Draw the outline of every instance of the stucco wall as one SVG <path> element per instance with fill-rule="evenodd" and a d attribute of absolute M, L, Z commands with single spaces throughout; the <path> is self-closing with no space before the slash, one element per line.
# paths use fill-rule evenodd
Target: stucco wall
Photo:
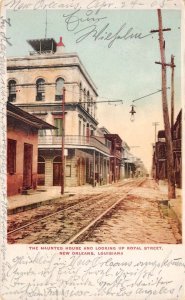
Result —
<path fill-rule="evenodd" d="M 22 189 L 23 181 L 23 175 L 24 153 L 24 143 L 32 144 L 33 146 L 33 153 L 32 174 L 32 178 L 33 188 L 36 188 L 37 182 L 37 174 L 38 144 L 38 137 L 37 130 L 33 129 L 29 126 L 27 126 L 22 123 L 18 121 L 13 122 L 8 119 L 7 132 L 7 137 L 8 139 L 12 139 L 17 141 L 16 146 L 16 173 L 11 175 L 7 173 L 7 192 L 8 196 L 14 195 L 20 193 Z"/>

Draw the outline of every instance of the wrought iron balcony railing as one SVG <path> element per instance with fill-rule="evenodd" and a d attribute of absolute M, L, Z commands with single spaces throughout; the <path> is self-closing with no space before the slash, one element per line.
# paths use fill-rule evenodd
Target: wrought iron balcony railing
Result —
<path fill-rule="evenodd" d="M 68 135 L 66 135 L 65 138 L 65 146 L 69 146 L 68 147 L 72 146 L 78 148 L 78 147 L 81 148 L 93 147 L 108 154 L 110 154 L 110 147 L 106 145 L 100 141 L 94 136 L 89 136 L 91 137 L 86 136 Z M 51 135 L 48 135 L 44 136 L 39 136 L 38 141 L 39 146 L 46 146 L 55 145 L 57 146 L 62 144 L 62 136 Z"/>

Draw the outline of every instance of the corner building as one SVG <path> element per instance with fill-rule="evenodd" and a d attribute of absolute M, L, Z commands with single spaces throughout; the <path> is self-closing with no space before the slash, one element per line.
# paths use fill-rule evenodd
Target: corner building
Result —
<path fill-rule="evenodd" d="M 63 120 L 62 115 L 62 103 L 64 100 L 63 89 L 65 86 L 65 186 L 76 186 L 88 183 L 94 185 L 98 182 L 97 178 L 100 178 L 100 174 L 104 174 L 100 184 L 105 184 L 109 182 L 111 177 L 110 170 L 110 145 L 104 136 L 97 136 L 98 130 L 98 123 L 96 117 L 96 100 L 98 95 L 96 87 L 81 61 L 79 57 L 76 53 L 63 53 L 64 45 L 61 37 L 59 43 L 52 39 L 45 39 L 27 40 L 32 49 L 28 56 L 9 58 L 7 64 L 8 90 L 8 101 L 58 128 L 56 130 L 39 131 L 38 150 L 38 184 L 49 186 L 61 184 L 62 144 L 62 124 Z"/>

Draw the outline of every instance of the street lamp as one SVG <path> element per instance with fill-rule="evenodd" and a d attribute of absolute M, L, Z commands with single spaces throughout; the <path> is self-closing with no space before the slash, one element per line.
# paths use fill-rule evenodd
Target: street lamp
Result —
<path fill-rule="evenodd" d="M 129 112 L 131 115 L 130 120 L 133 122 L 135 118 L 134 115 L 136 112 L 134 109 L 135 105 L 132 104 L 131 107 L 131 111 Z"/>
<path fill-rule="evenodd" d="M 137 101 L 141 101 L 140 100 L 149 96 L 153 95 L 162 91 L 162 89 L 158 90 L 157 91 L 143 96 L 135 99 L 131 101 L 133 102 L 133 103 Z M 134 109 L 135 106 L 132 104 L 131 107 L 131 111 L 128 113 L 131 113 L 131 117 L 130 119 L 133 123 L 134 119 L 134 115 L 136 112 Z M 169 87 L 165 88 L 168 89 L 169 89 Z"/>

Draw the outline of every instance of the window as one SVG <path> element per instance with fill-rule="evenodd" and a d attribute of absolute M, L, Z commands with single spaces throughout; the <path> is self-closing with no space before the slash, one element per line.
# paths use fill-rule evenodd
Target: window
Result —
<path fill-rule="evenodd" d="M 90 103 L 90 113 L 92 116 L 93 112 L 93 108 L 94 106 L 93 102 L 93 98 L 91 96 Z"/>
<path fill-rule="evenodd" d="M 8 139 L 7 148 L 7 172 L 10 174 L 14 174 L 16 171 L 16 140 Z"/>
<path fill-rule="evenodd" d="M 45 174 L 45 159 L 41 156 L 39 156 L 38 159 L 38 174 Z"/>
<path fill-rule="evenodd" d="M 86 89 L 84 89 L 83 94 L 83 99 L 84 97 L 83 101 L 84 101 L 83 106 L 85 109 L 86 105 L 87 99 L 86 95 L 87 97 L 86 93 Z"/>
<path fill-rule="evenodd" d="M 36 101 L 41 101 L 45 99 L 45 80 L 41 78 L 37 80 L 36 83 Z"/>
<path fill-rule="evenodd" d="M 61 156 L 57 156 L 53 159 L 53 163 L 61 163 L 62 161 Z"/>
<path fill-rule="evenodd" d="M 81 127 L 82 123 L 80 119 L 79 121 L 79 136 L 81 136 L 81 129 L 82 125 Z"/>
<path fill-rule="evenodd" d="M 83 136 L 85 136 L 85 124 L 83 124 Z"/>
<path fill-rule="evenodd" d="M 55 99 L 56 101 L 61 100 L 62 100 L 63 95 L 64 79 L 62 78 L 58 78 L 56 81 L 56 86 L 55 95 Z"/>
<path fill-rule="evenodd" d="M 54 126 L 58 128 L 55 130 L 55 135 L 58 136 L 62 136 L 62 118 L 55 118 L 54 121 Z"/>
<path fill-rule="evenodd" d="M 10 80 L 8 83 L 8 101 L 11 102 L 15 102 L 16 100 L 16 81 L 14 80 Z"/>
<path fill-rule="evenodd" d="M 82 102 L 82 84 L 80 82 L 79 89 L 80 94 L 79 92 L 80 95 L 79 98 L 79 102 Z"/>
<path fill-rule="evenodd" d="M 71 165 L 66 165 L 66 171 L 65 169 L 66 177 L 71 177 Z"/>
<path fill-rule="evenodd" d="M 39 185 L 45 185 L 45 161 L 44 157 L 40 156 L 38 156 L 38 165 L 37 174 L 38 172 L 37 183 Z"/>
<path fill-rule="evenodd" d="M 43 137 L 41 136 L 46 136 L 46 129 L 41 129 L 39 130 L 38 131 L 38 136 Z M 46 116 L 45 115 L 37 114 L 36 116 L 40 119 L 44 121 L 46 121 Z"/>
<path fill-rule="evenodd" d="M 87 95 L 87 112 L 90 113 L 90 95 L 88 90 Z"/>

